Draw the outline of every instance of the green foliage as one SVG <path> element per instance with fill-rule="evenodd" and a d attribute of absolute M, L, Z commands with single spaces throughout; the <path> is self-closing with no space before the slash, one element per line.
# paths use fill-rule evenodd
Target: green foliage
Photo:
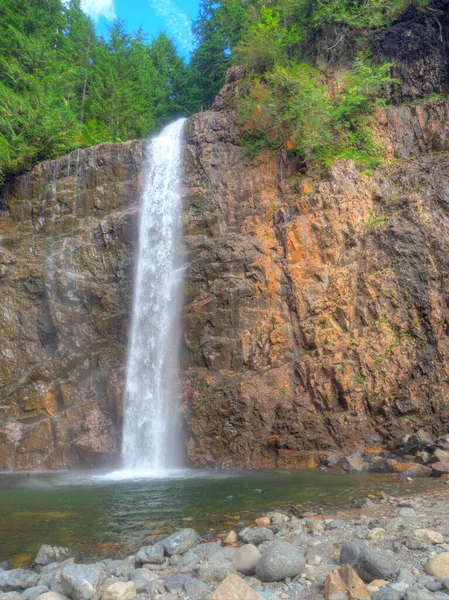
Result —
<path fill-rule="evenodd" d="M 333 87 L 338 91 L 332 91 L 319 70 L 304 62 L 287 66 L 276 66 L 262 78 L 255 76 L 251 93 L 240 104 L 240 120 L 245 129 L 245 143 L 251 154 L 264 147 L 277 148 L 284 146 L 300 153 L 311 167 L 328 166 L 338 158 L 350 158 L 361 162 L 367 166 L 374 166 L 380 160 L 380 152 L 373 140 L 370 130 L 370 111 L 377 104 L 384 88 L 393 82 L 389 74 L 391 65 L 373 66 L 366 58 L 358 57 L 352 71 L 341 76 Z"/>
<path fill-rule="evenodd" d="M 107 39 L 97 39 L 92 22 L 81 10 L 80 1 L 44 0 L 25 2 L 21 0 L 3 0 L 0 4 L 0 22 L 2 26 L 2 35 L 0 39 L 0 182 L 8 175 L 30 168 L 34 162 L 59 156 L 77 147 L 107 142 L 115 142 L 147 135 L 175 117 L 189 112 L 189 96 L 186 65 L 177 54 L 173 42 L 163 34 L 149 43 L 140 29 L 134 36 L 127 33 L 122 22 L 117 21 L 111 28 Z"/>

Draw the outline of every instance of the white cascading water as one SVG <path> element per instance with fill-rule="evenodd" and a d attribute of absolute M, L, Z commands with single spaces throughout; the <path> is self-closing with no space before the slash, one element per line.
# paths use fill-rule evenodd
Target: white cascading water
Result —
<path fill-rule="evenodd" d="M 124 471 L 143 472 L 157 476 L 168 470 L 182 467 L 181 427 L 179 415 L 180 395 L 178 380 L 178 358 L 181 324 L 181 311 L 184 287 L 181 203 L 181 182 L 184 119 L 180 119 L 166 127 L 158 137 L 149 140 L 147 166 L 141 206 L 138 255 L 128 360 L 125 399 L 125 413 L 122 456 Z"/>

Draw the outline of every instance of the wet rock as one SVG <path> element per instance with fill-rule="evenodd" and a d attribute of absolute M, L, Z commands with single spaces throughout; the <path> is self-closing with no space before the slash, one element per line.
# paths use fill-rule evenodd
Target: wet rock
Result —
<path fill-rule="evenodd" d="M 173 534 L 162 540 L 156 544 L 162 546 L 165 553 L 169 556 L 176 554 L 184 554 L 194 546 L 199 540 L 199 536 L 196 531 L 190 528 L 186 528 Z"/>
<path fill-rule="evenodd" d="M 444 552 L 429 559 L 425 566 L 425 571 L 430 575 L 436 578 L 438 581 L 443 582 L 449 578 L 449 552 Z M 0 577 L 1 579 L 1 572 Z"/>
<path fill-rule="evenodd" d="M 369 598 L 370 594 L 363 582 L 350 565 L 342 565 L 330 573 L 325 580 L 324 591 L 326 599 L 335 594 L 346 594 L 349 600 L 357 600 L 361 598 Z"/>
<path fill-rule="evenodd" d="M 341 464 L 342 470 L 348 472 L 361 472 L 368 469 L 368 464 L 364 461 L 362 456 L 360 452 L 358 452 L 348 456 L 343 457 Z"/>
<path fill-rule="evenodd" d="M 133 582 L 118 582 L 111 585 L 107 587 L 102 596 L 102 600 L 130 600 L 137 595 L 136 589 Z"/>
<path fill-rule="evenodd" d="M 13 570 L 0 571 L 0 591 L 5 592 L 24 590 L 34 586 L 38 583 L 39 577 L 37 574 L 32 571 L 24 569 L 11 569 Z"/>
<path fill-rule="evenodd" d="M 275 535 L 271 529 L 264 527 L 255 527 L 253 528 L 247 528 L 240 532 L 239 536 L 245 544 L 259 545 L 260 544 L 267 541 L 271 541 L 275 539 Z"/>
<path fill-rule="evenodd" d="M 446 462 L 440 462 L 432 463 L 430 466 L 434 475 L 439 476 L 446 474 L 449 474 L 449 461 L 444 461 Z"/>
<path fill-rule="evenodd" d="M 233 564 L 237 570 L 245 575 L 254 575 L 256 566 L 261 556 L 261 555 L 257 547 L 251 544 L 245 544 L 238 549 L 233 559 Z"/>
<path fill-rule="evenodd" d="M 398 570 L 398 566 L 393 558 L 378 550 L 367 545 L 366 542 L 353 541 L 344 545 L 340 554 L 340 563 L 351 565 L 361 578 L 366 582 L 370 582 L 375 579 L 392 579 Z"/>
<path fill-rule="evenodd" d="M 420 463 L 407 462 L 405 463 L 396 463 L 393 467 L 394 471 L 408 477 L 414 478 L 419 477 L 429 477 L 432 473 L 432 469 Z"/>
<path fill-rule="evenodd" d="M 211 600 L 261 600 L 261 596 L 254 590 L 250 587 L 237 575 L 230 574 L 221 583 L 212 595 Z"/>
<path fill-rule="evenodd" d="M 238 541 L 238 537 L 236 532 L 234 531 L 230 531 L 227 535 L 223 541 L 223 544 L 228 545 L 233 545 L 237 543 Z"/>
<path fill-rule="evenodd" d="M 66 547 L 47 545 L 42 545 L 38 552 L 34 562 L 37 565 L 45 566 L 52 563 L 57 562 L 63 561 L 67 559 L 76 557 L 78 553 L 70 548 Z"/>
<path fill-rule="evenodd" d="M 292 544 L 285 542 L 279 542 L 274 544 L 264 552 L 257 564 L 255 573 L 257 578 L 265 582 L 281 581 L 289 577 L 294 577 L 302 573 L 306 563 L 304 555 Z"/>
<path fill-rule="evenodd" d="M 23 600 L 36 600 L 37 597 L 49 591 L 48 587 L 44 585 L 40 585 L 29 588 L 23 592 L 21 596 Z"/>
<path fill-rule="evenodd" d="M 84 565 L 72 564 L 63 568 L 60 577 L 61 586 L 66 594 L 75 600 L 97 600 L 100 595 L 100 587 L 105 579 L 105 574 L 104 567 L 97 565 Z"/>
<path fill-rule="evenodd" d="M 162 545 L 146 546 L 141 548 L 136 555 L 136 562 L 142 564 L 146 563 L 153 564 L 161 564 L 165 561 L 164 552 L 164 547 Z M 172 553 L 178 555 L 184 553 L 180 552 L 178 553 Z"/>

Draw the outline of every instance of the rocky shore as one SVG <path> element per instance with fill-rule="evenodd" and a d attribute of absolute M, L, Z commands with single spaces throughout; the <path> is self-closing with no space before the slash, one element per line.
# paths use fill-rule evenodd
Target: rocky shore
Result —
<path fill-rule="evenodd" d="M 110 558 L 82 565 L 76 553 L 67 548 L 43 545 L 30 569 L 0 569 L 0 600 L 159 600 L 319 600 L 354 600 L 363 598 L 377 600 L 449 600 L 449 488 L 408 498 L 395 498 L 380 491 L 377 497 L 365 498 L 354 503 L 354 507 L 334 514 L 300 513 L 293 505 L 289 513 L 280 511 L 260 515 L 251 523 L 240 523 L 221 540 L 209 534 L 202 537 L 192 528 L 183 529 L 141 548 L 133 555 L 117 560 Z"/>

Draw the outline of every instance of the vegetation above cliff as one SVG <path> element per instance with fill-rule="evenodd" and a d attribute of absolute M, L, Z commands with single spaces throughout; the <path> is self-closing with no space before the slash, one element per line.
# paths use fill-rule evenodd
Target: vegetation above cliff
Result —
<path fill-rule="evenodd" d="M 276 148 L 287 147 L 301 153 L 309 164 L 327 165 L 340 156 L 352 157 L 371 165 L 379 159 L 379 152 L 369 132 L 369 116 L 393 82 L 389 63 L 379 64 L 370 58 L 370 40 L 412 6 L 419 10 L 425 8 L 431 0 L 239 0 L 202 0 L 199 18 L 193 26 L 196 48 L 188 65 L 177 55 L 173 42 L 163 34 L 149 42 L 141 29 L 133 35 L 128 34 L 119 20 L 111 28 L 107 39 L 97 38 L 92 22 L 80 9 L 80 0 L 42 0 L 35 2 L 4 0 L 0 8 L 0 22 L 3 33 L 0 43 L 0 178 L 28 169 L 34 162 L 59 156 L 75 148 L 145 136 L 181 114 L 186 115 L 209 107 L 224 81 L 226 71 L 232 63 L 247 65 L 253 90 L 242 103 L 240 114 L 245 132 L 245 143 L 252 154 L 263 147 Z M 324 70 L 314 54 L 314 45 L 332 29 L 345 33 L 325 48 L 330 55 L 339 53 L 348 31 L 355 51 L 344 72 Z"/>

